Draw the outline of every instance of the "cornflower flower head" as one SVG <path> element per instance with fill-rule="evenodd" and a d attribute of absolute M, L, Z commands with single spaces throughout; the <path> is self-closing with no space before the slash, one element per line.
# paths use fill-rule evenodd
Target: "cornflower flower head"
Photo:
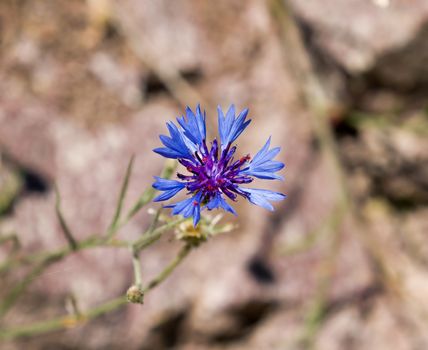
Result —
<path fill-rule="evenodd" d="M 186 117 L 182 116 L 177 118 L 178 126 L 171 122 L 167 122 L 167 127 L 171 136 L 160 135 L 160 139 L 164 147 L 154 149 L 155 152 L 167 158 L 177 159 L 187 170 L 189 174 L 177 173 L 178 180 L 156 177 L 153 187 L 163 193 L 156 197 L 153 201 L 167 201 L 185 188 L 190 197 L 176 203 L 164 206 L 172 209 L 172 215 L 181 215 L 186 218 L 193 217 L 193 223 L 195 227 L 199 223 L 201 210 L 206 209 L 210 210 L 221 208 L 236 215 L 235 211 L 225 198 L 236 201 L 238 196 L 244 197 L 252 203 L 272 211 L 274 206 L 269 202 L 283 200 L 286 196 L 280 193 L 262 189 L 249 188 L 242 186 L 252 182 L 256 178 L 270 180 L 283 180 L 276 173 L 284 167 L 284 163 L 272 159 L 280 152 L 280 147 L 270 148 L 271 137 L 252 159 L 248 154 L 240 158 L 235 158 L 236 148 L 235 141 L 251 122 L 247 117 L 249 110 L 245 109 L 236 116 L 234 104 L 230 106 L 225 115 L 218 106 L 218 120 L 219 142 L 215 138 L 208 147 L 206 140 L 206 115 L 198 105 L 194 113 L 188 106 L 185 112 Z"/>

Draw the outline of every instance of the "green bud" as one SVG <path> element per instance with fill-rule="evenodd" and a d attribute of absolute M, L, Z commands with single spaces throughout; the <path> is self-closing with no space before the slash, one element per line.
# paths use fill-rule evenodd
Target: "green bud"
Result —
<path fill-rule="evenodd" d="M 129 302 L 134 303 L 143 304 L 144 302 L 144 294 L 143 290 L 139 287 L 135 285 L 132 285 L 127 291 L 126 295 Z"/>

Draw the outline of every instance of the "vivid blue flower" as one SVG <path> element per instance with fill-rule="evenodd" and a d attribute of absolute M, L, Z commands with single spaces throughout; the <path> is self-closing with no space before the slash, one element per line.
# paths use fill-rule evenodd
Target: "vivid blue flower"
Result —
<path fill-rule="evenodd" d="M 273 207 L 270 201 L 278 201 L 286 198 L 284 194 L 267 190 L 249 188 L 241 186 L 250 183 L 256 178 L 270 180 L 283 178 L 275 173 L 284 167 L 283 163 L 273 159 L 280 151 L 279 147 L 269 149 L 271 137 L 253 159 L 248 155 L 235 159 L 236 147 L 233 143 L 252 121 L 247 119 L 248 109 L 243 110 L 236 117 L 234 105 L 230 106 L 226 114 L 218 106 L 218 119 L 220 143 L 215 138 L 208 147 L 206 140 L 206 116 L 197 105 L 196 114 L 187 106 L 185 116 L 177 117 L 178 127 L 172 122 L 167 123 L 170 136 L 160 135 L 164 147 L 153 150 L 167 158 L 177 159 L 187 170 L 189 174 L 176 173 L 179 180 L 171 180 L 155 177 L 153 188 L 163 192 L 153 200 L 158 201 L 164 201 L 170 199 L 185 188 L 191 197 L 165 207 L 172 208 L 172 215 L 181 215 L 186 218 L 193 217 L 194 227 L 199 223 L 201 210 L 206 209 L 211 210 L 221 208 L 236 215 L 235 211 L 225 199 L 236 201 L 238 196 L 242 196 L 254 204 L 273 211 Z"/>
<path fill-rule="evenodd" d="M 284 163 L 277 161 L 272 160 L 280 151 L 280 147 L 276 147 L 270 150 L 269 149 L 271 139 L 270 136 L 266 143 L 263 147 L 254 157 L 249 164 L 248 167 L 241 172 L 243 174 L 256 177 L 262 179 L 274 179 L 283 180 L 283 177 L 274 173 L 280 170 L 285 167 Z"/>
<path fill-rule="evenodd" d="M 164 201 L 170 199 L 180 191 L 185 188 L 185 183 L 179 181 L 173 180 L 164 179 L 159 177 L 155 177 L 155 182 L 152 186 L 159 191 L 163 191 L 165 192 L 155 198 L 154 201 Z"/>
<path fill-rule="evenodd" d="M 221 142 L 221 146 L 222 150 L 226 148 L 229 144 L 235 141 L 248 125 L 250 124 L 251 120 L 245 120 L 248 114 L 249 110 L 245 108 L 235 119 L 235 106 L 231 105 L 225 117 L 219 105 L 218 108 L 218 121 L 220 138 Z"/>
<path fill-rule="evenodd" d="M 181 201 L 177 203 L 165 206 L 167 208 L 173 208 L 172 213 L 174 216 L 179 214 L 186 218 L 193 217 L 194 226 L 196 226 L 200 219 L 200 213 L 201 209 L 200 205 L 202 198 L 202 193 L 200 192 L 195 195 L 187 199 Z"/>
<path fill-rule="evenodd" d="M 284 195 L 280 193 L 268 190 L 258 189 L 242 188 L 241 190 L 248 195 L 248 200 L 252 203 L 256 205 L 260 206 L 268 210 L 273 211 L 274 209 L 269 201 L 279 201 L 284 199 Z"/>
<path fill-rule="evenodd" d="M 171 137 L 160 135 L 160 139 L 165 146 L 166 147 L 153 149 L 155 152 L 163 156 L 168 158 L 179 159 L 193 159 L 193 155 L 185 141 L 186 137 L 184 136 L 183 132 L 178 129 L 176 125 L 171 122 L 167 122 L 167 127 L 170 133 Z"/>
<path fill-rule="evenodd" d="M 192 142 L 195 148 L 195 151 L 198 150 L 198 145 L 202 144 L 206 137 L 205 111 L 203 116 L 201 110 L 198 104 L 195 115 L 190 108 L 186 106 L 186 115 L 187 121 L 183 116 L 176 119 L 184 131 L 184 135 Z"/>

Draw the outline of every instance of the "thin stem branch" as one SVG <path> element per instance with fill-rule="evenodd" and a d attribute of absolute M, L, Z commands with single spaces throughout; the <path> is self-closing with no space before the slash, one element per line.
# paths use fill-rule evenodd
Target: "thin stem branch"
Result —
<path fill-rule="evenodd" d="M 36 265 L 16 286 L 3 298 L 3 300 L 0 305 L 0 319 L 4 317 L 14 304 L 19 297 L 27 288 L 35 278 L 39 276 L 49 263 L 45 263 Z"/>
<path fill-rule="evenodd" d="M 16 285 L 11 290 L 0 304 L 0 318 L 7 313 L 36 277 L 43 273 L 48 266 L 63 259 L 73 253 L 81 250 L 98 247 L 116 247 L 132 249 L 135 283 L 138 287 L 142 287 L 140 262 L 139 255 L 143 249 L 157 241 L 162 235 L 166 231 L 177 225 L 186 219 L 174 220 L 156 228 L 162 209 L 158 210 L 151 224 L 147 230 L 140 238 L 133 242 L 121 241 L 113 238 L 114 234 L 136 214 L 143 206 L 152 201 L 156 192 L 153 188 L 149 188 L 137 202 L 128 214 L 123 222 L 120 221 L 124 197 L 125 197 L 132 168 L 133 158 L 131 158 L 120 194 L 115 214 L 106 237 L 102 238 L 98 235 L 94 235 L 87 239 L 80 242 L 75 240 L 61 212 L 60 197 L 57 187 L 55 188 L 56 200 L 56 212 L 62 228 L 69 245 L 54 251 L 35 254 L 28 256 L 16 256 L 8 260 L 0 266 L 0 274 L 23 264 L 35 264 L 28 274 Z M 14 335 L 36 334 L 51 330 L 63 328 L 80 322 L 85 319 L 95 317 L 121 305 L 125 302 L 126 298 L 119 298 L 90 311 L 85 315 L 76 315 L 72 317 L 65 317 L 17 329 L 11 332 L 0 332 L 0 337 L 14 337 Z M 156 279 L 152 281 L 146 289 L 151 289 L 165 279 L 185 256 L 182 252 Z M 174 161 L 168 161 L 162 173 L 162 177 L 170 179 L 178 164 Z"/>
<path fill-rule="evenodd" d="M 180 223 L 186 219 L 179 219 L 168 223 L 156 229 L 152 228 L 156 225 L 155 221 L 157 221 L 158 217 L 157 215 L 153 220 L 152 224 L 146 232 L 138 239 L 131 245 L 132 256 L 132 260 L 134 273 L 134 282 L 137 287 L 142 287 L 142 276 L 141 269 L 140 254 L 143 249 L 157 241 L 161 237 L 164 232 Z"/>
<path fill-rule="evenodd" d="M 129 243 L 125 241 L 117 240 L 107 241 L 100 239 L 98 235 L 94 235 L 89 238 L 82 241 L 78 242 L 75 250 L 70 247 L 71 246 L 66 246 L 50 252 L 37 253 L 33 254 L 27 256 L 23 255 L 16 256 L 4 262 L 0 267 L 0 274 L 4 273 L 12 268 L 18 267 L 24 264 L 31 264 L 38 263 L 42 261 L 51 259 L 56 256 L 65 257 L 72 253 L 73 251 L 77 251 L 89 249 L 99 247 L 129 248 Z"/>
<path fill-rule="evenodd" d="M 163 209 L 161 206 L 159 209 L 157 209 L 152 221 L 152 222 L 148 230 L 148 232 L 153 232 L 157 225 L 161 214 Z"/>
<path fill-rule="evenodd" d="M 142 195 L 128 213 L 124 222 L 128 222 L 135 214 L 139 212 L 142 207 L 149 203 L 154 199 L 156 192 L 155 188 L 149 187 L 144 191 Z M 167 160 L 163 169 L 160 176 L 163 178 L 167 179 L 171 178 L 177 167 L 177 162 L 174 160 Z"/>
<path fill-rule="evenodd" d="M 92 239 L 79 242 L 75 248 L 69 247 L 69 246 L 50 253 L 46 254 L 38 260 L 33 261 L 36 265 L 17 285 L 13 287 L 11 291 L 6 295 L 0 305 L 0 318 L 3 318 L 19 298 L 36 278 L 40 275 L 52 264 L 62 260 L 74 252 L 81 250 L 104 246 L 111 247 L 123 247 L 125 243 L 119 242 L 107 243 Z"/>
<path fill-rule="evenodd" d="M 80 317 L 82 313 L 81 312 L 76 298 L 74 294 L 70 294 L 67 298 L 67 305 L 69 305 L 69 312 L 73 315 L 77 317 Z"/>
<path fill-rule="evenodd" d="M 25 326 L 8 329 L 0 330 L 0 339 L 4 340 L 27 336 L 33 336 L 63 329 L 72 328 L 85 323 L 88 321 L 115 310 L 122 306 L 127 302 L 125 297 L 119 297 L 90 310 L 86 313 L 79 316 L 65 316 L 46 321 L 40 322 Z"/>
<path fill-rule="evenodd" d="M 141 265 L 139 253 L 134 249 L 131 246 L 132 254 L 132 259 L 134 274 L 134 283 L 137 287 L 141 288 L 142 286 L 142 278 Z"/>
<path fill-rule="evenodd" d="M 175 269 L 184 259 L 190 252 L 193 246 L 186 244 L 180 251 L 177 256 L 159 275 L 150 282 L 149 283 L 144 289 L 145 292 L 150 290 L 154 288 L 164 281 Z"/>
<path fill-rule="evenodd" d="M 187 220 L 188 219 L 182 218 L 179 219 L 170 221 L 170 222 L 164 225 L 159 227 L 151 232 L 144 234 L 138 239 L 133 243 L 134 250 L 138 253 L 142 250 L 148 246 L 152 244 L 160 238 L 164 232 Z"/>
<path fill-rule="evenodd" d="M 76 326 L 84 324 L 93 319 L 118 309 L 127 303 L 126 297 L 120 297 L 109 301 L 84 313 L 76 315 L 61 317 L 46 321 L 35 323 L 30 325 L 0 330 L 0 340 L 6 340 L 26 336 L 33 336 L 59 330 L 76 327 Z M 181 263 L 191 250 L 191 246 L 186 245 L 182 249 L 171 263 L 152 280 L 148 284 L 143 290 L 145 292 L 152 290 L 170 276 L 177 266 Z"/>
<path fill-rule="evenodd" d="M 56 213 L 61 226 L 61 228 L 64 234 L 66 239 L 73 250 L 77 250 L 77 242 L 72 233 L 69 227 L 66 222 L 61 210 L 61 200 L 58 188 L 55 184 L 55 197 L 56 195 L 55 207 Z"/>
<path fill-rule="evenodd" d="M 78 243 L 75 249 L 68 247 L 52 252 L 46 254 L 33 262 L 37 264 L 24 279 L 15 286 L 0 305 L 0 318 L 6 314 L 15 303 L 19 296 L 21 296 L 36 277 L 42 273 L 45 269 L 53 263 L 63 259 L 73 252 L 98 247 L 112 247 L 129 248 L 130 244 L 126 242 L 114 240 L 112 241 L 106 241 L 102 239 L 93 237 Z M 143 249 L 157 241 L 162 235 L 165 232 L 186 219 L 178 219 L 159 227 L 148 235 L 145 235 L 131 244 L 133 250 L 137 257 Z M 141 277 L 141 272 L 138 273 Z"/>
<path fill-rule="evenodd" d="M 134 154 L 130 159 L 126 172 L 119 196 L 117 205 L 116 210 L 111 223 L 108 229 L 107 234 L 107 239 L 111 239 L 117 231 L 120 226 L 119 221 L 122 210 L 124 199 L 128 188 L 130 176 L 132 171 L 132 170 L 135 157 Z"/>

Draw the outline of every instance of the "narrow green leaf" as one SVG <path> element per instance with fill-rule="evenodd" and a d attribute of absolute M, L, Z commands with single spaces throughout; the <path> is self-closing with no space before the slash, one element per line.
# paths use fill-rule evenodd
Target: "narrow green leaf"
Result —
<path fill-rule="evenodd" d="M 154 199 L 156 192 L 155 188 L 149 187 L 143 193 L 135 204 L 129 212 L 127 216 L 127 220 L 131 219 L 140 209 L 149 203 Z M 177 167 L 177 162 L 174 160 L 167 160 L 161 174 L 161 177 L 167 179 L 171 178 L 175 171 Z"/>
<path fill-rule="evenodd" d="M 61 227 L 67 241 L 72 249 L 72 250 L 76 250 L 77 248 L 77 242 L 73 236 L 70 229 L 69 228 L 63 215 L 61 209 L 61 200 L 58 188 L 55 183 L 55 193 L 56 199 L 55 206 L 56 214 L 60 223 Z"/>
<path fill-rule="evenodd" d="M 127 216 L 128 220 L 132 218 L 141 208 L 153 200 L 154 197 L 156 192 L 152 187 L 146 189 L 132 208 L 129 212 Z"/>
<path fill-rule="evenodd" d="M 124 180 L 122 185 L 117 204 L 115 213 L 111 223 L 108 229 L 108 235 L 107 233 L 108 239 L 112 237 L 116 231 L 119 225 L 120 216 L 122 211 L 123 206 L 123 202 L 127 191 L 130 177 L 132 170 L 133 165 L 135 156 L 133 155 L 130 160 L 127 169 Z"/>

